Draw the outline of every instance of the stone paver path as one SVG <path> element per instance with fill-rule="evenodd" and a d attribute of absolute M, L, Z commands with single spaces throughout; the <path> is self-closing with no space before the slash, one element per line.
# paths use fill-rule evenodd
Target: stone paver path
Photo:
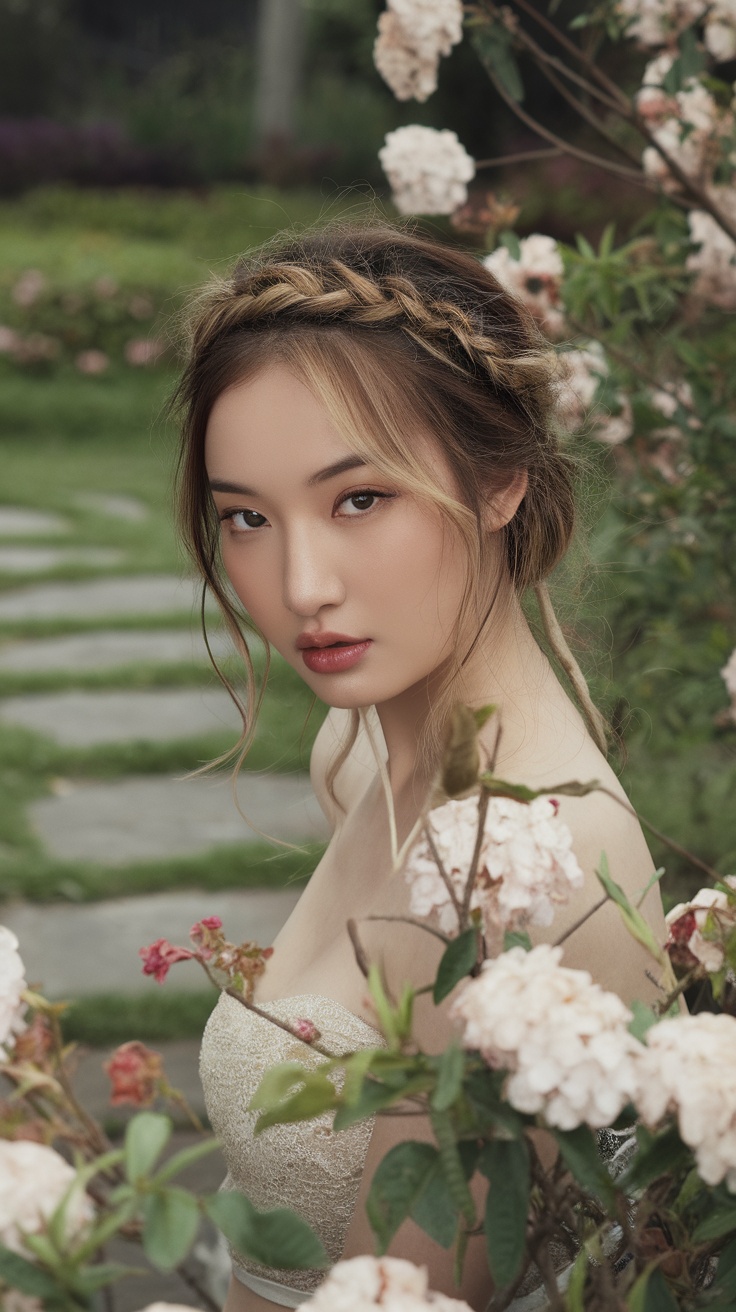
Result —
<path fill-rule="evenodd" d="M 241 718 L 232 700 L 224 690 L 196 688 L 159 689 L 143 691 L 65 691 L 60 693 L 23 695 L 0 700 L 0 719 L 32 730 L 66 746 L 89 747 L 109 742 L 136 741 L 162 742 L 231 730 L 240 730 Z"/>
<path fill-rule="evenodd" d="M 46 620 L 50 619 L 85 620 L 129 615 L 133 616 L 170 615 L 176 614 L 191 615 L 198 604 L 198 588 L 191 580 L 165 575 L 142 575 L 69 583 L 53 583 L 15 590 L 0 595 L 0 621 Z"/>
<path fill-rule="evenodd" d="M 103 569 L 114 567 L 120 564 L 124 557 L 123 552 L 114 549 L 94 548 L 63 548 L 28 546 L 0 546 L 0 573 L 17 574 L 39 573 L 52 570 L 67 565 L 78 565 L 86 568 Z"/>
<path fill-rule="evenodd" d="M 121 668 L 130 664 L 170 664 L 209 663 L 202 635 L 193 629 L 165 630 L 106 630 L 31 641 L 12 640 L 0 641 L 0 669 L 23 672 L 44 672 L 67 669 L 79 672 Z M 215 657 L 221 659 L 232 652 L 232 646 L 226 635 L 214 632 L 208 637 Z"/>
<path fill-rule="evenodd" d="M 70 526 L 68 522 L 58 515 L 26 508 L 10 506 L 0 506 L 0 537 L 35 536 L 43 536 L 67 532 Z"/>
<path fill-rule="evenodd" d="M 135 776 L 104 783 L 61 782 L 61 795 L 42 798 L 30 805 L 29 814 L 33 827 L 50 853 L 64 861 L 90 861 L 112 867 L 138 860 L 162 860 L 206 851 L 211 847 L 260 841 L 273 837 L 293 842 L 326 838 L 326 823 L 306 776 L 266 774 L 243 771 L 238 782 L 238 798 L 245 820 L 234 805 L 229 777 L 186 779 L 179 777 Z"/>
<path fill-rule="evenodd" d="M 250 940 L 265 946 L 271 943 L 297 901 L 300 889 L 254 889 L 241 892 L 199 892 L 163 893 L 82 905 L 54 905 L 52 915 L 33 904 L 11 904 L 3 909 L 3 922 L 17 934 L 29 982 L 42 983 L 46 995 L 53 999 L 103 993 L 153 993 L 159 987 L 151 977 L 143 976 L 138 949 L 162 937 L 186 946 L 191 925 L 205 916 L 219 915 L 230 941 Z M 197 963 L 183 962 L 170 974 L 167 989 L 202 992 L 210 986 Z"/>

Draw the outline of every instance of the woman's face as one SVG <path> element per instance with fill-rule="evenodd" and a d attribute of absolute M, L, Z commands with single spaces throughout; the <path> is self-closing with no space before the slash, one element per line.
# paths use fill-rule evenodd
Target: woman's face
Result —
<path fill-rule="evenodd" d="M 206 436 L 206 467 L 221 525 L 222 559 L 231 584 L 247 612 L 268 640 L 325 703 L 344 708 L 378 705 L 411 690 L 439 670 L 451 649 L 467 570 L 465 551 L 439 512 L 393 484 L 347 446 L 320 401 L 283 366 L 274 366 L 222 393 L 212 409 Z M 424 449 L 450 493 L 453 481 L 429 438 Z"/>

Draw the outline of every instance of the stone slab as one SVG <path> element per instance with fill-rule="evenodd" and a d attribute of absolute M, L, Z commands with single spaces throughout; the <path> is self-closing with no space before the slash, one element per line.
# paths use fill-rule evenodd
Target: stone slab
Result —
<path fill-rule="evenodd" d="M 208 664 L 208 657 L 201 634 L 190 629 L 165 630 L 125 630 L 97 631 L 32 641 L 10 641 L 0 644 L 0 669 L 27 673 L 65 670 L 84 672 L 115 669 L 134 664 Z M 210 645 L 218 660 L 232 653 L 232 645 L 225 634 L 210 634 Z"/>
<path fill-rule="evenodd" d="M 233 743 L 241 726 L 241 718 L 232 700 L 224 690 L 206 688 L 158 689 L 141 691 L 108 690 L 98 691 L 71 690 L 58 693 L 24 695 L 0 700 L 0 721 L 29 729 L 70 747 L 90 747 L 106 743 L 135 741 L 162 742 L 233 730 Z"/>
<path fill-rule="evenodd" d="M 89 493 L 81 493 L 74 498 L 74 504 L 81 509 L 104 518 L 108 517 L 131 522 L 139 522 L 145 520 L 149 515 L 148 507 L 138 499 L 130 496 Z"/>
<path fill-rule="evenodd" d="M 0 595 L 0 621 L 106 618 L 125 615 L 138 616 L 172 614 L 191 614 L 198 603 L 199 589 L 192 580 L 170 576 L 143 575 L 79 582 L 46 584 L 12 591 Z"/>
<path fill-rule="evenodd" d="M 60 516 L 54 514 L 21 507 L 7 506 L 0 506 L 0 537 L 35 536 L 43 536 L 67 532 L 70 524 Z"/>
<path fill-rule="evenodd" d="M 161 937 L 186 946 L 191 925 L 206 916 L 219 915 L 230 941 L 251 940 L 268 947 L 298 901 L 300 889 L 254 889 L 228 892 L 192 891 L 154 894 L 87 904 L 55 904 L 51 907 L 23 902 L 6 904 L 0 912 L 1 922 L 17 933 L 28 982 L 42 985 L 46 996 L 55 999 L 102 993 L 153 993 L 159 987 L 152 978 L 143 975 L 138 950 Z M 207 991 L 208 982 L 200 966 L 193 962 L 183 962 L 173 968 L 165 986 L 173 991 Z"/>
<path fill-rule="evenodd" d="M 33 546 L 18 546 L 12 547 L 0 546 L 0 572 L 15 574 L 43 572 L 70 565 L 78 565 L 90 568 L 101 569 L 115 567 L 124 559 L 124 553 L 115 549 L 93 548 L 60 548 Z"/>
<path fill-rule="evenodd" d="M 247 844 L 272 838 L 298 842 L 328 838 L 327 824 L 306 775 L 280 775 L 242 771 L 236 789 L 242 816 L 236 808 L 229 775 L 189 779 L 169 776 L 133 776 L 110 782 L 79 783 L 65 780 L 55 796 L 40 799 L 29 805 L 29 821 L 50 854 L 62 861 L 87 861 L 113 867 L 139 860 L 162 860 L 204 852 L 218 845 L 244 845 L 244 863 L 247 859 Z"/>

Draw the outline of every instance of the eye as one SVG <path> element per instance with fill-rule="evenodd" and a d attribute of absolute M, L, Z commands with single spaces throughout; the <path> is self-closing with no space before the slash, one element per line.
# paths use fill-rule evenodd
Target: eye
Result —
<path fill-rule="evenodd" d="M 368 489 L 362 489 L 349 494 L 337 503 L 340 514 L 346 517 L 356 517 L 372 510 L 380 500 L 388 500 L 395 494 Z"/>
<path fill-rule="evenodd" d="M 230 529 L 233 533 L 241 534 L 258 529 L 268 523 L 265 516 L 253 510 L 234 510 L 225 512 L 221 517 L 222 524 L 228 521 Z"/>

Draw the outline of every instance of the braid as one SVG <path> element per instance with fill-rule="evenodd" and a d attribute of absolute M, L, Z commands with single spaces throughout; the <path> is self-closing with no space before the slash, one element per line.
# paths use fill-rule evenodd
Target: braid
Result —
<path fill-rule="evenodd" d="M 454 302 L 444 299 L 426 299 L 408 278 L 392 272 L 377 282 L 334 258 L 317 274 L 314 270 L 290 263 L 273 263 L 254 271 L 237 269 L 232 280 L 220 283 L 209 295 L 210 314 L 199 321 L 192 343 L 195 354 L 224 335 L 280 322 L 397 327 L 429 355 L 465 375 L 485 377 L 497 386 L 514 392 L 533 410 L 540 410 L 538 393 L 544 403 L 552 374 L 551 353 L 535 345 L 523 352 L 508 350 L 511 344 L 483 331 L 476 318 Z"/>

